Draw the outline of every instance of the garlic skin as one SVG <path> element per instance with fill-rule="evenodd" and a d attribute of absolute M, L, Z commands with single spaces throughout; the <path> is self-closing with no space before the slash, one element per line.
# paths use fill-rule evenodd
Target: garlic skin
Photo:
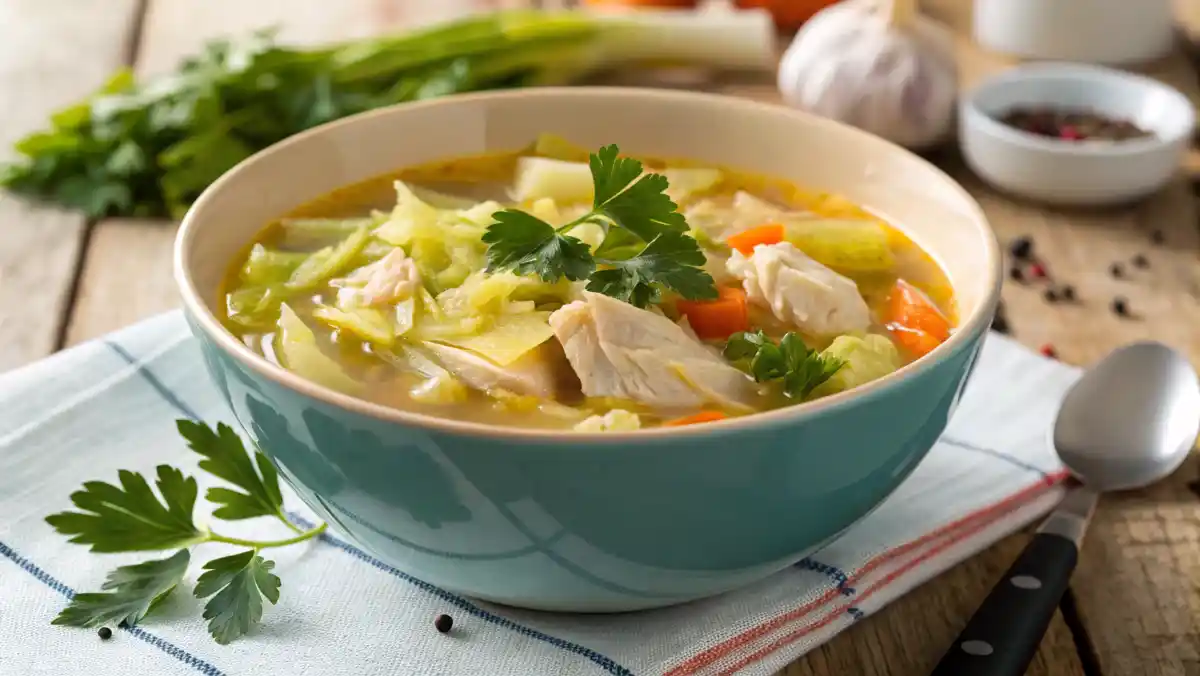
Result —
<path fill-rule="evenodd" d="M 861 128 L 896 143 L 914 149 L 925 149 L 943 140 L 953 128 L 958 88 L 958 75 L 951 33 L 939 25 L 916 14 L 913 0 L 847 0 L 822 10 L 805 23 L 785 52 L 778 71 L 777 84 L 784 100 L 791 106 Z"/>

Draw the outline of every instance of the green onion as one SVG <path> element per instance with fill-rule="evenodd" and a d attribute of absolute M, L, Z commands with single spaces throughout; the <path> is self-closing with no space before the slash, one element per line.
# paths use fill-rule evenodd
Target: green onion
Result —
<path fill-rule="evenodd" d="M 575 82 L 600 70 L 637 64 L 687 64 L 718 68 L 767 70 L 774 67 L 773 30 L 767 13 L 644 12 L 613 14 L 516 10 L 475 16 L 425 29 L 316 49 L 300 49 L 277 45 L 268 31 L 242 43 L 215 41 L 173 73 L 140 84 L 122 71 L 94 96 L 52 115 L 49 129 L 29 135 L 14 145 L 20 159 L 0 169 L 0 185 L 27 196 L 84 211 L 89 216 L 180 216 L 213 180 L 256 151 L 313 126 L 378 107 L 469 91 Z"/>

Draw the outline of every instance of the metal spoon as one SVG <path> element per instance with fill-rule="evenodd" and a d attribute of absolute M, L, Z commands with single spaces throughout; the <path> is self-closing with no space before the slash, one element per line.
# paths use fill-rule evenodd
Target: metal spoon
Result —
<path fill-rule="evenodd" d="M 1072 489 L 985 600 L 933 672 L 933 676 L 1020 676 L 1025 674 L 1073 573 L 1086 528 L 1101 492 L 1139 488 L 1164 478 L 1180 466 L 1200 434 L 1200 379 L 1185 357 L 1157 342 L 1139 342 L 1117 350 L 1091 369 L 1069 390 L 1058 413 L 1052 439 L 1060 459 L 1084 485 Z"/>

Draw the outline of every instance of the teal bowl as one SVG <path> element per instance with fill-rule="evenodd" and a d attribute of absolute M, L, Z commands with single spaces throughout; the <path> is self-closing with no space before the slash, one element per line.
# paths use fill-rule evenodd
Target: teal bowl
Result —
<path fill-rule="evenodd" d="M 448 591 L 517 607 L 576 612 L 615 612 L 671 605 L 745 586 L 795 563 L 832 540 L 878 506 L 918 465 L 943 430 L 961 394 L 998 301 L 1000 262 L 997 243 L 976 202 L 948 176 L 913 154 L 855 129 L 781 107 L 710 95 L 618 88 L 544 89 L 461 96 L 379 110 L 314 129 L 257 154 L 214 183 L 185 216 L 175 247 L 175 272 L 190 326 L 203 347 L 208 369 L 236 417 L 309 507 L 345 537 L 401 570 Z M 935 257 L 955 287 L 961 323 L 952 338 L 922 359 L 862 388 L 798 406 L 701 426 L 593 434 L 525 430 L 442 419 L 382 407 L 322 388 L 270 364 L 222 327 L 215 315 L 223 275 L 265 222 L 327 191 L 416 163 L 526 146 L 541 132 L 556 133 L 592 148 L 611 142 L 634 154 L 691 159 L 778 176 L 816 190 L 838 193 L 887 217 Z"/>

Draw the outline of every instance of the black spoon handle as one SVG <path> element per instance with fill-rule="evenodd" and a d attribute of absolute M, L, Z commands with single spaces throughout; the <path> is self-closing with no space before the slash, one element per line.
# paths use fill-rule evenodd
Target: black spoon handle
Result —
<path fill-rule="evenodd" d="M 1073 540 L 1058 534 L 1039 532 L 990 593 L 933 672 L 933 676 L 1022 676 L 1031 661 L 1067 587 L 1078 556 L 1078 548 Z"/>

